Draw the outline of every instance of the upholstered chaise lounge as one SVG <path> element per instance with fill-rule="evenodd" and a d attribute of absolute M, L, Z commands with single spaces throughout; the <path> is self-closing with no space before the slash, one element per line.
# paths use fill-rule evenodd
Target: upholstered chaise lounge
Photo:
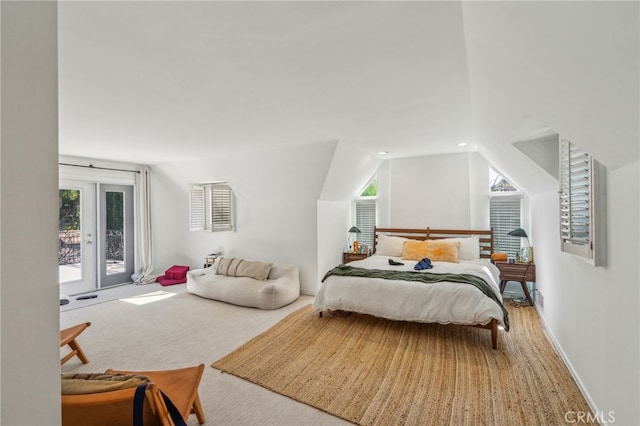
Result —
<path fill-rule="evenodd" d="M 299 271 L 296 265 L 280 263 L 268 263 L 248 261 L 239 259 L 217 258 L 213 266 L 188 272 L 187 277 L 187 292 L 203 297 L 242 306 L 270 310 L 276 309 L 291 303 L 297 299 L 300 294 Z M 247 276 L 243 276 L 243 265 L 237 266 L 238 261 L 251 265 L 245 271 Z"/>

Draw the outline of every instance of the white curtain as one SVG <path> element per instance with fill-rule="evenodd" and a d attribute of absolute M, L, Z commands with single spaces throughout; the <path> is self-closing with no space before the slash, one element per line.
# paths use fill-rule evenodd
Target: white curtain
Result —
<path fill-rule="evenodd" d="M 151 203 L 150 199 L 151 171 L 146 167 L 138 173 L 136 180 L 136 209 L 135 238 L 136 242 L 135 265 L 135 272 L 132 276 L 132 281 L 138 284 L 148 284 L 156 281 L 156 276 L 152 274 L 153 270 L 153 251 L 151 221 Z"/>

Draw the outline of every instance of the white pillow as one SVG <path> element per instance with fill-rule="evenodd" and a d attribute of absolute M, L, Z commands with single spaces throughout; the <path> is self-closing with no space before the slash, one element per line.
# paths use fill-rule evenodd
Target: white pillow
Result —
<path fill-rule="evenodd" d="M 473 260 L 480 259 L 480 255 L 479 236 L 475 236 L 460 238 L 447 238 L 447 240 L 460 243 L 458 251 L 458 256 L 459 260 Z"/>
<path fill-rule="evenodd" d="M 407 238 L 379 234 L 376 247 L 376 255 L 384 256 L 401 257 L 405 241 L 407 241 Z"/>

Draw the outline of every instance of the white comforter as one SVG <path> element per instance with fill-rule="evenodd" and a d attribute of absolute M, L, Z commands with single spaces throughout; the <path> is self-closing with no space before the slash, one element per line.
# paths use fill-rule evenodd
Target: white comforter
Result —
<path fill-rule="evenodd" d="M 316 311 L 331 310 L 341 310 L 368 314 L 389 319 L 420 322 L 433 322 L 445 324 L 486 324 L 494 318 L 504 327 L 503 312 L 499 305 L 472 285 L 447 282 L 430 284 L 374 278 L 337 276 L 333 275 L 327 278 L 322 284 L 315 298 L 313 305 Z M 433 262 L 433 268 L 421 272 L 442 273 L 471 274 L 483 278 L 493 289 L 499 301 L 503 301 L 498 287 L 499 273 L 497 267 L 486 260 L 474 260 L 457 263 Z M 349 263 L 349 266 L 371 269 L 398 270 L 412 270 L 417 262 L 391 258 L 396 261 L 403 262 L 404 266 L 393 266 L 388 264 L 389 256 L 373 256 L 362 260 Z"/>

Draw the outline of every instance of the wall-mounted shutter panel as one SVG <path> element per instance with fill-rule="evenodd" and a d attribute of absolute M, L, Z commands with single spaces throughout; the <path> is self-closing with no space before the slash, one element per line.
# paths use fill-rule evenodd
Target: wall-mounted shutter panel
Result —
<path fill-rule="evenodd" d="M 593 159 L 586 153 L 567 140 L 561 139 L 560 144 L 560 188 L 559 192 L 560 222 L 560 234 L 562 246 L 562 250 L 588 258 L 593 260 L 593 239 L 594 207 L 593 198 L 594 180 Z"/>
<path fill-rule="evenodd" d="M 356 238 L 361 244 L 365 244 L 369 247 L 373 247 L 374 234 L 376 222 L 376 200 L 356 200 L 356 226 L 361 230 L 361 234 L 355 234 Z"/>
<path fill-rule="evenodd" d="M 211 227 L 212 231 L 228 231 L 233 229 L 233 195 L 232 190 L 228 184 L 213 184 L 211 187 Z"/>
<path fill-rule="evenodd" d="M 490 225 L 494 233 L 494 251 L 507 253 L 515 256 L 521 247 L 521 239 L 507 234 L 517 228 L 521 227 L 521 196 L 495 196 L 490 198 Z"/>
<path fill-rule="evenodd" d="M 190 231 L 204 230 L 206 222 L 205 219 L 205 190 L 203 186 L 199 186 L 191 185 L 189 192 L 189 203 L 190 211 L 189 215 L 190 219 Z"/>

